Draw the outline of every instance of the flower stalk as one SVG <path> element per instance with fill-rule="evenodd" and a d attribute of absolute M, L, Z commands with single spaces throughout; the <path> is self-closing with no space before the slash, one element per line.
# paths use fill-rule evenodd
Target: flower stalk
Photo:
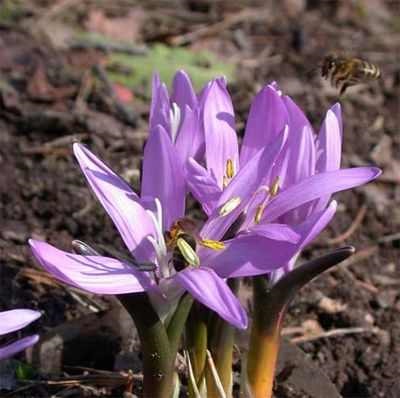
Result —
<path fill-rule="evenodd" d="M 185 341 L 186 349 L 188 350 L 190 361 L 192 365 L 193 375 L 193 379 L 195 382 L 197 387 L 201 392 L 204 377 L 208 336 L 208 330 L 207 328 L 209 312 L 206 308 L 198 303 L 195 303 L 190 313 L 186 327 Z M 195 397 L 196 388 L 189 384 L 189 397 Z"/>
<path fill-rule="evenodd" d="M 208 348 L 214 361 L 215 367 L 219 377 L 219 380 L 225 392 L 226 397 L 232 397 L 232 371 L 233 349 L 235 334 L 235 328 L 215 314 L 212 314 L 210 323 L 209 324 L 209 341 Z M 208 397 L 220 397 L 218 387 L 212 374 L 211 369 L 207 366 L 206 376 Z M 228 284 L 234 293 L 236 294 L 239 286 L 238 279 L 229 279 Z"/>
<path fill-rule="evenodd" d="M 166 329 L 154 310 L 146 293 L 140 293 L 134 295 L 130 294 L 117 296 L 132 317 L 135 323 L 137 329 L 141 344 L 143 356 L 143 379 L 144 398 L 164 398 L 171 397 L 174 384 L 174 366 L 175 356 L 171 355 L 171 349 Z"/>
<path fill-rule="evenodd" d="M 343 261 L 354 253 L 354 247 L 348 246 L 334 251 L 300 266 L 284 276 L 274 285 L 270 288 L 268 279 L 264 276 L 253 277 L 253 294 L 254 310 L 247 362 L 247 381 L 253 398 L 270 398 L 272 393 L 274 377 L 279 348 L 282 321 L 289 304 L 297 292 L 304 286 L 320 274 Z"/>

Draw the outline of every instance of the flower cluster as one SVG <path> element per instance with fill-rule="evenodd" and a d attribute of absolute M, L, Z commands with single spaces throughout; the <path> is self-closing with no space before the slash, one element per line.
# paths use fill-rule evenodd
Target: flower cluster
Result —
<path fill-rule="evenodd" d="M 300 251 L 325 228 L 335 214 L 337 202 L 330 200 L 333 193 L 365 184 L 379 176 L 380 170 L 373 167 L 340 168 L 342 137 L 341 109 L 338 103 L 329 109 L 318 133 L 314 132 L 307 118 L 290 97 L 283 95 L 275 82 L 265 86 L 256 96 L 251 106 L 241 147 L 238 142 L 232 102 L 224 78 L 213 79 L 197 95 L 186 72 L 180 71 L 175 74 L 171 95 L 158 76 L 154 76 L 150 117 L 150 130 L 144 152 L 140 194 L 136 192 L 116 173 L 85 146 L 78 143 L 74 144 L 74 154 L 89 185 L 118 230 L 128 252 L 111 256 L 84 242 L 72 241 L 72 252 L 63 251 L 43 241 L 29 240 L 33 254 L 44 268 L 64 283 L 98 294 L 119 295 L 122 302 L 127 296 L 131 299 L 129 306 L 145 294 L 161 322 L 160 328 L 150 329 L 158 335 L 144 344 L 149 349 L 166 353 L 158 355 L 159 361 L 150 356 L 147 365 L 144 357 L 145 390 L 148 396 L 169 396 L 173 378 L 160 381 L 151 378 L 158 374 L 171 375 L 174 349 L 166 350 L 150 345 L 162 341 L 172 344 L 190 311 L 194 320 L 200 305 L 214 312 L 221 318 L 237 328 L 245 329 L 248 324 L 247 314 L 227 282 L 232 279 L 250 276 L 260 287 L 267 281 L 268 289 L 261 287 L 261 296 L 290 275 Z M 186 216 L 186 201 L 189 194 L 197 200 L 204 212 L 204 223 L 195 222 Z M 149 332 L 143 314 L 135 319 L 143 343 Z M 255 396 L 265 396 L 272 383 L 261 387 L 250 379 Z M 183 297 L 189 297 L 199 304 L 190 309 L 191 302 L 183 311 Z M 255 356 L 262 350 L 254 349 L 250 364 L 264 363 Z M 199 368 L 193 385 L 198 383 L 205 373 Z M 254 339 L 252 347 L 258 347 L 258 342 Z M 264 334 L 255 331 L 255 338 Z M 335 262 L 329 257 L 326 264 Z"/>
<path fill-rule="evenodd" d="M 150 133 L 144 151 L 140 197 L 129 185 L 82 144 L 74 144 L 74 153 L 91 188 L 115 224 L 131 256 L 131 261 L 103 256 L 87 246 L 77 254 L 62 251 L 44 242 L 30 240 L 32 251 L 43 267 L 64 282 L 98 294 L 121 294 L 148 291 L 160 299 L 188 292 L 196 299 L 239 328 L 245 328 L 247 324 L 246 314 L 225 283 L 225 278 L 267 274 L 276 279 L 281 273 L 290 270 L 299 251 L 319 234 L 335 214 L 336 203 L 329 200 L 332 193 L 363 184 L 377 177 L 380 171 L 372 167 L 340 169 L 342 126 L 339 104 L 329 110 L 317 136 L 303 113 L 288 96 L 283 96 L 276 84 L 267 85 L 256 96 L 251 107 L 240 152 L 235 130 L 233 106 L 224 78 L 213 79 L 198 96 L 194 91 L 189 78 L 182 70 L 175 75 L 171 97 L 156 75 L 153 81 L 153 93 L 150 116 Z M 199 229 L 196 248 L 192 248 L 183 237 L 170 244 L 165 240 L 165 233 L 176 228 L 185 215 L 185 201 L 188 191 L 198 200 L 207 216 L 204 225 Z M 184 257 L 187 266 L 180 270 L 172 262 L 175 245 Z M 233 225 L 234 237 L 229 232 Z"/>

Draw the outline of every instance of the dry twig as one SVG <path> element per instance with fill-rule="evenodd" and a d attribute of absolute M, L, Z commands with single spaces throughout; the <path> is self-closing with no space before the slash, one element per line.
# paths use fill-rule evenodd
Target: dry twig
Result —
<path fill-rule="evenodd" d="M 334 238 L 330 239 L 328 239 L 326 243 L 329 245 L 336 245 L 341 243 L 348 239 L 358 228 L 361 224 L 366 214 L 367 208 L 368 207 L 364 204 L 359 210 L 353 222 L 347 230 L 341 234 Z"/>

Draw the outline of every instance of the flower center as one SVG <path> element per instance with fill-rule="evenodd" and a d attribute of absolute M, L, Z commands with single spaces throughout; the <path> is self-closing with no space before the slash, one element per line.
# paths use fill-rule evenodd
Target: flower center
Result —
<path fill-rule="evenodd" d="M 223 242 L 208 239 L 202 239 L 198 236 L 197 236 L 195 223 L 191 220 L 187 218 L 183 218 L 176 221 L 172 226 L 170 230 L 165 233 L 168 251 L 172 251 L 172 259 L 175 270 L 179 271 L 188 266 L 193 266 L 197 267 L 200 266 L 200 259 L 196 251 L 197 243 L 204 247 L 214 250 L 221 250 L 225 248 L 225 246 Z"/>

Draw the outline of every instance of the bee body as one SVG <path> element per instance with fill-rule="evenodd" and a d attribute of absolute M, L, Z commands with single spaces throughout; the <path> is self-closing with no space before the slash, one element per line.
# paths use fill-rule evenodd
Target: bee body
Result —
<path fill-rule="evenodd" d="M 371 81 L 379 78 L 381 74 L 379 68 L 375 65 L 367 61 L 357 58 L 348 58 L 332 55 L 328 55 L 324 59 L 321 66 L 321 74 L 325 79 L 329 79 L 332 85 L 340 89 L 340 94 L 343 94 L 348 87 L 361 83 Z"/>

